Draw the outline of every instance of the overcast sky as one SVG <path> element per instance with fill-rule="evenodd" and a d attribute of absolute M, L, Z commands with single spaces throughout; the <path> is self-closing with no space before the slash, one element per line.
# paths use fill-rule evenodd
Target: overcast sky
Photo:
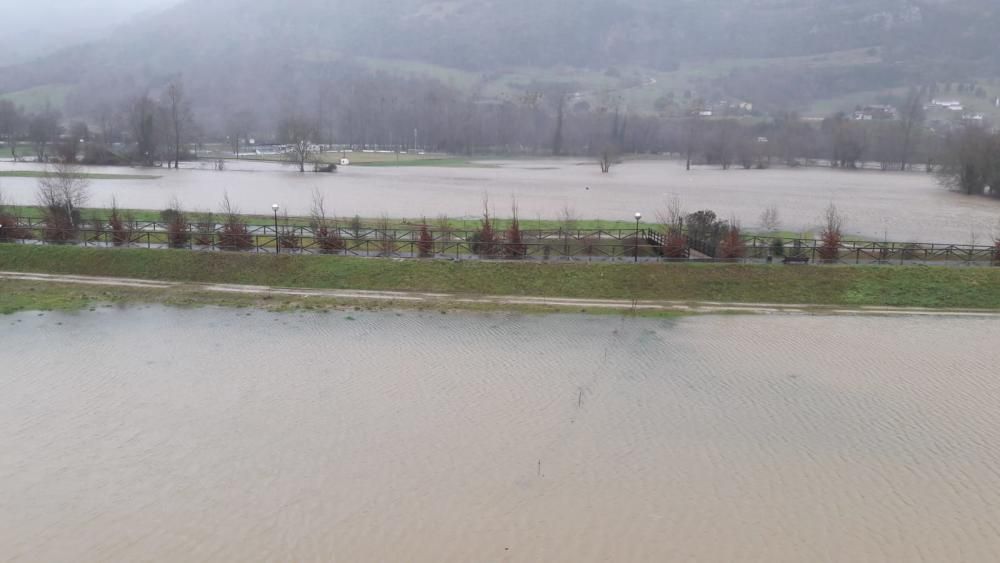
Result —
<path fill-rule="evenodd" d="M 83 40 L 99 37 L 101 33 L 138 15 L 155 12 L 182 0 L 0 0 L 0 62 L 14 62 Z"/>

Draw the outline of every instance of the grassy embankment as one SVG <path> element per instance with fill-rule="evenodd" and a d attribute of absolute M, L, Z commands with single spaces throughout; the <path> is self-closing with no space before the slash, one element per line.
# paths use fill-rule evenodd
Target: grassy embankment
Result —
<path fill-rule="evenodd" d="M 71 247 L 37 247 L 0 244 L 0 271 L 121 277 L 199 283 L 229 283 L 297 288 L 415 291 L 478 295 L 762 303 L 857 307 L 862 306 L 907 306 L 912 307 L 1000 309 L 1000 268 L 756 266 L 698 264 L 603 264 L 407 261 L 339 257 L 201 253 L 185 251 L 105 250 Z M 8 312 L 16 310 L 79 307 L 93 302 L 123 300 L 129 291 L 113 289 L 84 292 L 78 287 L 60 291 L 41 289 L 37 296 L 26 294 L 24 282 L 0 282 L 0 310 Z M 139 295 L 138 301 L 157 300 Z"/>

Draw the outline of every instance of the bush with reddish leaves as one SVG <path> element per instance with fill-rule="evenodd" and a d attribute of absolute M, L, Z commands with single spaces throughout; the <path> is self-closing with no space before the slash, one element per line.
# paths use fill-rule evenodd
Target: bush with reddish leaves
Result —
<path fill-rule="evenodd" d="M 255 248 L 253 237 L 249 232 L 247 224 L 242 219 L 238 208 L 231 204 L 227 194 L 225 193 L 221 207 L 221 214 L 223 218 L 222 230 L 218 233 L 219 248 L 228 251 L 243 251 Z"/>
<path fill-rule="evenodd" d="M 665 236 L 663 247 L 663 257 L 670 259 L 681 259 L 688 258 L 688 239 L 683 233 L 678 230 L 672 229 Z"/>
<path fill-rule="evenodd" d="M 216 225 L 213 213 L 208 213 L 199 220 L 195 226 L 196 231 L 194 235 L 194 244 L 200 246 L 213 246 L 215 243 L 215 235 Z"/>
<path fill-rule="evenodd" d="M 425 222 L 421 225 L 417 243 L 416 244 L 417 251 L 420 258 L 426 258 L 433 257 L 434 253 L 434 240 L 432 235 Z"/>
<path fill-rule="evenodd" d="M 280 232 L 277 238 L 277 243 L 281 249 L 290 250 L 298 249 L 301 245 L 301 239 L 296 234 L 294 228 L 285 227 Z"/>
<path fill-rule="evenodd" d="M 111 235 L 111 239 L 114 246 L 123 246 L 127 245 L 131 242 L 133 230 L 131 224 L 126 218 L 122 216 L 115 203 L 113 203 L 111 214 L 108 220 L 108 224 Z"/>
<path fill-rule="evenodd" d="M 231 220 L 227 219 L 218 235 L 219 245 L 219 249 L 230 251 L 244 251 L 254 248 L 253 237 L 249 232 L 246 224 L 239 220 Z"/>
<path fill-rule="evenodd" d="M 5 212 L 0 212 L 0 242 L 8 242 L 16 240 L 30 239 L 34 237 L 29 229 L 21 227 L 14 216 Z"/>
<path fill-rule="evenodd" d="M 315 240 L 316 244 L 319 248 L 321 253 L 326 254 L 333 254 L 343 251 L 346 247 L 344 240 L 340 235 L 337 228 L 331 228 L 325 225 L 322 225 L 315 228 Z"/>
<path fill-rule="evenodd" d="M 473 253 L 483 258 L 492 258 L 498 255 L 497 235 L 494 229 L 493 222 L 488 205 L 488 200 L 484 200 L 484 212 L 480 230 L 471 237 L 471 249 Z"/>
<path fill-rule="evenodd" d="M 825 215 L 825 225 L 820 238 L 820 245 L 817 251 L 821 260 L 825 262 L 834 262 L 839 259 L 843 240 L 842 228 L 843 226 L 843 219 L 840 214 L 835 205 L 831 203 L 827 209 Z"/>
<path fill-rule="evenodd" d="M 731 221 L 719 245 L 719 258 L 726 260 L 732 260 L 744 258 L 746 253 L 746 246 L 739 226 L 735 221 Z"/>
<path fill-rule="evenodd" d="M 506 238 L 503 250 L 505 258 L 519 260 L 525 258 L 527 254 L 527 245 L 525 242 L 523 233 L 520 226 L 516 202 L 513 207 L 513 216 L 511 224 L 506 233 Z"/>

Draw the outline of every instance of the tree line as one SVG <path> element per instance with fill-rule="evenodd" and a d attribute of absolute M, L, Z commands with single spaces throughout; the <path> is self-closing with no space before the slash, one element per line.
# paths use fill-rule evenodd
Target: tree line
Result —
<path fill-rule="evenodd" d="M 791 112 L 762 119 L 711 118 L 698 115 L 696 99 L 680 117 L 631 113 L 622 101 L 609 95 L 596 104 L 583 100 L 576 84 L 527 84 L 524 96 L 487 101 L 437 80 L 375 72 L 345 76 L 312 92 L 292 91 L 283 98 L 280 111 L 263 113 L 253 104 L 236 103 L 223 115 L 197 112 L 198 100 L 189 97 L 179 77 L 159 87 L 117 101 L 99 104 L 87 117 L 67 121 L 51 106 L 29 114 L 9 101 L 0 101 L 0 141 L 5 141 L 17 159 L 17 142 L 30 143 L 39 160 L 55 159 L 93 164 L 176 164 L 191 156 L 192 148 L 207 142 L 226 142 L 238 156 L 250 143 L 283 145 L 287 156 L 304 172 L 317 146 L 347 146 L 357 149 L 424 150 L 463 154 L 510 154 L 591 156 L 597 158 L 606 173 L 622 154 L 677 154 L 688 164 L 744 169 L 822 164 L 850 170 L 875 163 L 884 170 L 920 169 L 958 177 L 945 183 L 967 193 L 993 193 L 989 170 L 996 151 L 988 147 L 989 131 L 975 127 L 933 130 L 925 122 L 923 94 L 913 90 L 901 105 L 895 119 L 861 120 L 842 112 L 822 120 L 805 120 Z M 979 154 L 977 163 L 959 165 Z"/>

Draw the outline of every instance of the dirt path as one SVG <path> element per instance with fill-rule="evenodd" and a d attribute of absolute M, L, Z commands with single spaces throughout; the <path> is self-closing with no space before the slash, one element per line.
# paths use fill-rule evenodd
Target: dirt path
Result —
<path fill-rule="evenodd" d="M 359 301 L 401 301 L 439 306 L 457 305 L 516 306 L 544 306 L 571 309 L 589 309 L 656 312 L 673 312 L 699 314 L 737 313 L 758 314 L 802 314 L 888 316 L 924 316 L 1000 318 L 1000 311 L 965 309 L 940 309 L 885 307 L 867 307 L 851 308 L 813 305 L 662 301 L 641 301 L 598 299 L 555 298 L 520 296 L 471 296 L 456 294 L 379 291 L 285 288 L 229 284 L 207 284 L 86 276 L 0 272 L 0 280 L 8 280 L 113 287 L 160 289 L 186 288 L 210 293 L 256 295 L 275 295 L 306 298 L 310 297 Z"/>

